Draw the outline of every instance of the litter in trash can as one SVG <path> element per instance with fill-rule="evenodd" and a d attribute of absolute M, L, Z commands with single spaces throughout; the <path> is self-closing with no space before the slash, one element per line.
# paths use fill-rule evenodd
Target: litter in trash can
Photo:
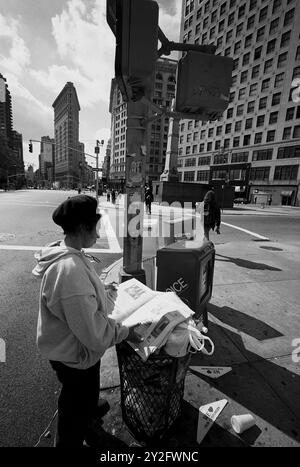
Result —
<path fill-rule="evenodd" d="M 138 441 L 143 441 L 149 444 L 165 438 L 180 415 L 184 391 L 184 380 L 190 361 L 190 353 L 183 357 L 177 358 L 166 355 L 163 351 L 151 355 L 147 361 L 143 361 L 139 356 L 126 342 L 116 345 L 119 365 L 121 388 L 121 402 L 123 418 L 129 429 Z"/>

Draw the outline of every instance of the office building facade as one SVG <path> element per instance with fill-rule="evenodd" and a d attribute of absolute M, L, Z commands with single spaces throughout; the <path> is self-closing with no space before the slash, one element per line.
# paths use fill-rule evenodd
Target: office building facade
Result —
<path fill-rule="evenodd" d="M 124 187 L 125 179 L 126 139 L 127 105 L 123 100 L 115 79 L 112 80 L 110 100 L 111 126 L 111 148 L 109 177 L 110 181 L 121 188 Z M 166 155 L 169 119 L 163 116 L 148 125 L 147 138 L 146 181 L 159 180 L 160 176 L 164 169 Z M 157 61 L 156 69 L 153 81 L 152 99 L 153 103 L 169 108 L 175 95 L 175 89 L 177 61 L 169 59 L 161 58 Z M 149 109 L 149 116 L 153 114 L 153 110 Z"/>
<path fill-rule="evenodd" d="M 79 124 L 79 115 L 80 107 L 76 90 L 72 82 L 67 82 L 63 89 L 57 97 L 52 105 L 54 109 L 54 124 L 55 146 L 55 180 L 59 183 L 61 187 L 76 188 L 80 182 L 80 171 Z"/>
<path fill-rule="evenodd" d="M 230 103 L 222 118 L 214 122 L 198 122 L 191 120 L 181 120 L 180 125 L 178 162 L 178 169 L 181 174 L 181 181 L 188 182 L 211 183 L 217 185 L 234 185 L 237 196 L 245 197 L 254 203 L 257 193 L 268 193 L 274 204 L 300 205 L 299 185 L 300 181 L 300 98 L 295 84 L 300 77 L 300 2 L 296 0 L 183 0 L 180 41 L 196 44 L 212 44 L 217 47 L 216 54 L 233 57 L 233 82 L 230 94 Z"/>

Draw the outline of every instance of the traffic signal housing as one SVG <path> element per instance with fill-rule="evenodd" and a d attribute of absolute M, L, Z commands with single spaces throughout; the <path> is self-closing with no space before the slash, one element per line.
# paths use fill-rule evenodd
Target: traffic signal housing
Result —
<path fill-rule="evenodd" d="M 29 152 L 32 153 L 33 153 L 33 146 L 31 142 L 29 144 Z"/>
<path fill-rule="evenodd" d="M 116 0 L 116 44 L 115 67 L 115 75 L 124 100 L 134 102 L 140 100 L 143 96 L 150 97 L 152 85 L 152 76 L 154 72 L 157 58 L 158 30 L 158 20 L 159 10 L 158 5 L 155 1 L 149 0 Z"/>
<path fill-rule="evenodd" d="M 175 111 L 191 114 L 191 119 L 194 114 L 195 119 L 205 120 L 215 120 L 219 118 L 228 106 L 230 89 L 232 82 L 233 59 L 225 57 L 190 50 L 179 60 L 177 72 L 176 102 L 175 107 Z"/>

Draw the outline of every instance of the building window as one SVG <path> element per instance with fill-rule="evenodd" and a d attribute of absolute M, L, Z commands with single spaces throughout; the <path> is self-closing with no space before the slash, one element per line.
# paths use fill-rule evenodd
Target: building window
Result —
<path fill-rule="evenodd" d="M 240 7 L 239 6 L 238 13 L 238 19 L 240 19 L 245 13 L 245 8 L 246 8 L 245 4 L 243 5 Z"/>
<path fill-rule="evenodd" d="M 238 98 L 241 99 L 245 97 L 246 93 L 246 88 L 243 88 L 239 90 Z"/>
<path fill-rule="evenodd" d="M 190 182 L 194 181 L 194 173 L 195 175 L 194 171 L 184 171 L 183 174 L 183 179 L 184 181 L 188 181 Z"/>
<path fill-rule="evenodd" d="M 256 180 L 267 181 L 269 180 L 270 168 L 271 167 L 257 167 L 255 168 L 251 168 L 250 173 L 250 180 Z"/>
<path fill-rule="evenodd" d="M 290 42 L 291 32 L 292 31 L 289 31 L 285 33 L 281 36 L 281 40 L 280 47 L 284 47 L 288 46 Z"/>
<path fill-rule="evenodd" d="M 281 93 L 277 93 L 273 95 L 272 100 L 272 106 L 280 104 L 281 97 Z"/>
<path fill-rule="evenodd" d="M 222 126 L 218 126 L 216 130 L 216 135 L 218 136 L 222 134 Z"/>
<path fill-rule="evenodd" d="M 248 18 L 247 25 L 247 30 L 251 29 L 254 25 L 255 21 L 255 15 L 252 15 L 252 16 Z"/>
<path fill-rule="evenodd" d="M 271 148 L 267 149 L 259 150 L 253 152 L 252 161 L 269 160 L 273 159 L 272 158 L 273 153 L 273 149 Z"/>
<path fill-rule="evenodd" d="M 211 23 L 215 23 L 217 19 L 217 10 L 214 10 L 211 16 Z"/>
<path fill-rule="evenodd" d="M 246 146 L 250 145 L 251 135 L 244 135 L 243 142 L 243 146 Z"/>
<path fill-rule="evenodd" d="M 284 127 L 283 135 L 282 139 L 284 140 L 291 139 L 291 135 L 292 127 L 286 127 L 285 129 Z"/>
<path fill-rule="evenodd" d="M 292 23 L 293 21 L 295 9 L 292 9 L 286 13 L 284 19 L 284 26 L 286 26 Z"/>
<path fill-rule="evenodd" d="M 243 60 L 242 64 L 245 65 L 249 64 L 250 58 L 250 52 L 245 54 L 244 53 Z"/>
<path fill-rule="evenodd" d="M 194 167 L 196 164 L 196 158 L 192 157 L 194 158 L 187 158 L 185 161 L 185 167 Z"/>
<path fill-rule="evenodd" d="M 264 8 L 260 10 L 259 18 L 259 22 L 260 22 L 264 21 L 267 16 L 268 12 L 268 6 L 264 7 Z"/>
<path fill-rule="evenodd" d="M 256 65 L 256 66 L 252 68 L 252 73 L 251 78 L 255 78 L 259 75 L 260 65 Z"/>
<path fill-rule="evenodd" d="M 235 132 L 241 131 L 242 121 L 240 120 L 241 121 L 237 121 L 235 124 Z"/>
<path fill-rule="evenodd" d="M 229 108 L 227 111 L 227 116 L 228 120 L 230 118 L 232 118 L 233 114 L 233 108 Z"/>
<path fill-rule="evenodd" d="M 256 127 L 259 127 L 264 125 L 265 115 L 261 115 L 257 117 L 257 120 Z"/>
<path fill-rule="evenodd" d="M 212 149 L 212 142 L 208 142 L 207 145 L 207 151 L 211 151 Z"/>
<path fill-rule="evenodd" d="M 294 67 L 292 79 L 294 80 L 296 78 L 300 78 L 300 66 L 299 66 L 295 68 Z"/>
<path fill-rule="evenodd" d="M 255 83 L 251 85 L 250 84 L 249 96 L 253 96 L 257 94 L 257 89 L 258 85 L 259 84 Z"/>
<path fill-rule="evenodd" d="M 254 144 L 260 144 L 262 141 L 262 133 L 260 132 L 255 134 Z"/>
<path fill-rule="evenodd" d="M 298 170 L 299 166 L 297 165 L 293 165 L 295 166 L 279 166 L 275 167 L 274 178 L 274 180 L 297 180 Z"/>
<path fill-rule="evenodd" d="M 264 92 L 268 90 L 269 88 L 270 83 L 270 79 L 269 78 L 262 81 L 261 91 Z"/>
<path fill-rule="evenodd" d="M 209 156 L 205 157 L 200 157 L 198 160 L 198 166 L 206 165 L 210 165 L 211 159 L 211 157 Z"/>
<path fill-rule="evenodd" d="M 280 18 L 277 18 L 273 20 L 270 25 L 269 33 L 270 35 L 276 33 L 278 29 L 279 23 Z"/>
<path fill-rule="evenodd" d="M 257 32 L 256 41 L 259 42 L 263 39 L 265 30 L 265 26 L 264 26 L 260 28 L 259 28 Z"/>
<path fill-rule="evenodd" d="M 208 132 L 208 137 L 212 137 L 213 135 L 213 133 L 214 129 L 212 128 L 210 128 Z"/>
<path fill-rule="evenodd" d="M 264 97 L 260 99 L 259 104 L 259 110 L 264 109 L 267 107 L 267 97 Z"/>
<path fill-rule="evenodd" d="M 247 109 L 247 113 L 253 113 L 254 111 L 255 105 L 255 101 L 250 101 L 248 104 Z"/>
<path fill-rule="evenodd" d="M 224 56 L 229 56 L 231 53 L 231 47 L 227 47 L 229 48 L 226 48 L 224 52 Z"/>
<path fill-rule="evenodd" d="M 223 19 L 220 23 L 219 21 L 218 31 L 219 33 L 223 31 L 225 26 L 225 20 Z"/>
<path fill-rule="evenodd" d="M 197 171 L 197 181 L 209 181 L 209 179 L 210 171 L 208 170 L 204 171 Z"/>
<path fill-rule="evenodd" d="M 234 53 L 240 52 L 239 51 L 241 48 L 241 41 L 239 41 L 235 44 L 234 49 Z"/>
<path fill-rule="evenodd" d="M 277 123 L 278 117 L 278 112 L 272 112 L 271 114 L 270 112 L 269 123 L 269 124 L 273 124 Z"/>
<path fill-rule="evenodd" d="M 293 120 L 294 118 L 294 113 L 295 109 L 293 106 L 292 108 L 288 108 L 286 114 L 286 119 L 285 119 L 286 121 Z"/>
<path fill-rule="evenodd" d="M 250 46 L 251 44 L 253 35 L 251 34 L 249 34 L 245 39 L 244 47 L 246 48 Z"/>
<path fill-rule="evenodd" d="M 220 139 L 219 141 L 218 139 L 215 143 L 215 150 L 216 150 L 220 149 L 221 143 Z"/>
<path fill-rule="evenodd" d="M 222 36 L 218 38 L 217 41 L 217 48 L 220 48 L 222 46 L 223 40 L 223 36 Z"/>
<path fill-rule="evenodd" d="M 261 56 L 262 50 L 262 46 L 261 46 L 257 48 L 256 48 L 254 52 L 254 60 L 256 60 L 260 58 Z"/>
<path fill-rule="evenodd" d="M 213 161 L 214 164 L 224 164 L 228 163 L 228 154 L 218 154 L 220 155 L 215 155 Z M 229 141 L 231 140 L 227 139 L 228 143 L 227 142 L 228 146 L 226 147 L 229 147 Z"/>
<path fill-rule="evenodd" d="M 286 52 L 284 53 L 279 55 L 277 64 L 277 68 L 280 68 L 285 66 L 286 65 L 288 53 Z"/>
<path fill-rule="evenodd" d="M 248 118 L 250 119 L 246 119 L 245 125 L 245 129 L 250 129 L 252 128 L 253 120 L 252 118 Z"/>
<path fill-rule="evenodd" d="M 244 71 L 241 73 L 240 82 L 243 83 L 247 81 L 248 74 L 248 70 Z"/>
<path fill-rule="evenodd" d="M 227 7 L 226 2 L 224 2 L 221 6 L 220 11 L 220 15 L 223 15 L 224 14 L 226 10 L 226 5 Z"/>
<path fill-rule="evenodd" d="M 249 11 L 250 11 L 257 6 L 257 0 L 250 0 Z"/>
<path fill-rule="evenodd" d="M 266 73 L 270 71 L 272 67 L 273 61 L 273 59 L 270 59 L 266 61 L 265 64 L 264 69 L 264 73 Z"/>
<path fill-rule="evenodd" d="M 225 130 L 225 134 L 227 134 L 231 132 L 231 123 L 227 124 L 226 123 Z"/>
<path fill-rule="evenodd" d="M 230 143 L 230 139 L 228 138 L 224 140 L 224 147 L 225 149 L 229 148 Z"/>
<path fill-rule="evenodd" d="M 272 53 L 275 49 L 276 43 L 276 39 L 272 39 L 274 40 L 269 41 L 267 45 L 267 54 Z"/>
<path fill-rule="evenodd" d="M 248 151 L 244 152 L 233 153 L 231 157 L 231 163 L 237 163 L 244 162 L 248 162 L 248 155 L 249 155 Z"/>
<path fill-rule="evenodd" d="M 276 130 L 269 130 L 267 133 L 266 143 L 267 142 L 273 142 L 275 139 Z"/>
<path fill-rule="evenodd" d="M 282 73 L 277 75 L 276 74 L 274 86 L 275 88 L 280 87 L 283 85 L 284 77 L 284 73 Z"/>
<path fill-rule="evenodd" d="M 280 147 L 278 151 L 277 158 L 277 159 L 296 158 L 300 158 L 300 146 L 291 146 L 287 147 Z"/>
<path fill-rule="evenodd" d="M 226 35 L 226 42 L 228 42 L 232 39 L 233 35 L 233 30 L 230 30 Z"/>
<path fill-rule="evenodd" d="M 239 37 L 241 35 L 243 28 L 244 23 L 241 23 L 237 26 L 236 31 L 236 37 Z"/>
<path fill-rule="evenodd" d="M 233 147 L 239 147 L 240 141 L 240 137 L 238 136 L 239 137 L 234 137 L 233 142 Z"/>
<path fill-rule="evenodd" d="M 204 7 L 204 13 L 207 13 L 209 9 L 210 5 L 210 4 L 209 0 L 208 3 L 207 1 Z"/>
<path fill-rule="evenodd" d="M 236 115 L 239 116 L 243 115 L 244 104 L 239 105 L 237 106 L 237 110 Z"/>
<path fill-rule="evenodd" d="M 275 13 L 280 9 L 281 5 L 281 0 L 274 0 L 273 3 L 272 13 L 274 14 Z"/>
<path fill-rule="evenodd" d="M 203 144 L 205 143 L 201 143 L 199 146 L 199 152 L 204 152 L 205 145 Z"/>
<path fill-rule="evenodd" d="M 294 127 L 293 134 L 293 138 L 300 138 L 300 125 L 298 125 Z"/>

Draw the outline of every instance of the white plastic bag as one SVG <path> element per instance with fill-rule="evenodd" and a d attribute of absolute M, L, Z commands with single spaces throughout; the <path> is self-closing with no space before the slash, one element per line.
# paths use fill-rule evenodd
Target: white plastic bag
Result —
<path fill-rule="evenodd" d="M 201 351 L 203 353 L 207 355 L 212 355 L 214 352 L 214 345 L 211 339 L 207 336 L 203 335 L 199 329 L 197 328 L 196 323 L 191 319 L 189 319 L 177 325 L 169 335 L 167 339 L 166 343 L 164 347 L 164 351 L 169 355 L 175 357 L 181 357 L 187 355 L 188 352 L 193 353 Z M 209 352 L 205 347 L 206 342 L 209 342 L 211 349 Z"/>

